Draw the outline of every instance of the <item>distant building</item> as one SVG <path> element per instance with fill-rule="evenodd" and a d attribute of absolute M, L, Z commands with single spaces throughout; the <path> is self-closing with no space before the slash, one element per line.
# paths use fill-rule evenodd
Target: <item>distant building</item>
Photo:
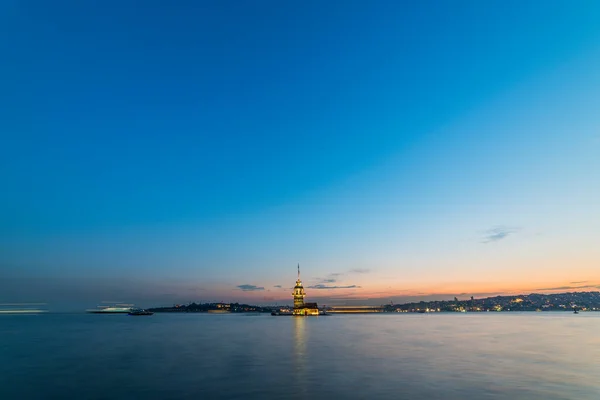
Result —
<path fill-rule="evenodd" d="M 305 303 L 304 300 L 306 294 L 301 281 L 300 276 L 300 270 L 298 264 L 298 278 L 292 294 L 294 299 L 294 304 L 293 315 L 303 316 L 314 315 L 319 315 L 319 312 L 317 303 Z"/>

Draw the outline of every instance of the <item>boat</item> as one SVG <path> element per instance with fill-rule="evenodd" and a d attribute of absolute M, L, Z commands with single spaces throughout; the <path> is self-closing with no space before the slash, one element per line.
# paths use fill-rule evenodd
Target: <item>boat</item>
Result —
<path fill-rule="evenodd" d="M 100 306 L 96 309 L 87 310 L 88 313 L 99 314 L 127 314 L 133 310 L 132 305 L 122 304 L 114 306 Z"/>
<path fill-rule="evenodd" d="M 128 315 L 133 316 L 147 316 L 152 315 L 155 313 L 142 309 L 132 309 L 128 314 Z"/>
<path fill-rule="evenodd" d="M 45 303 L 10 303 L 8 304 L 0 304 L 0 314 L 37 314 L 46 313 L 47 309 L 40 307 L 45 305 Z"/>

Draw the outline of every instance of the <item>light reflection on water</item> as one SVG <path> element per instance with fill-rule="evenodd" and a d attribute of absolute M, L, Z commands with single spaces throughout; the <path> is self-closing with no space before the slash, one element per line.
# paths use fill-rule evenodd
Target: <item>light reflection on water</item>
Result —
<path fill-rule="evenodd" d="M 294 371 L 293 378 L 295 382 L 296 394 L 300 397 L 308 396 L 309 393 L 307 385 L 303 385 L 302 382 L 308 382 L 307 371 L 306 366 L 308 361 L 306 351 L 306 341 L 305 332 L 307 320 L 309 318 L 301 317 L 288 317 L 292 318 L 294 327 L 294 357 L 292 363 L 294 367 Z"/>
<path fill-rule="evenodd" d="M 38 315 L 0 316 L 0 399 L 84 398 L 99 399 L 155 399 L 184 398 L 262 399 L 269 398 L 316 399 L 487 399 L 600 399 L 600 313 L 482 313 L 478 314 L 398 315 L 351 315 L 319 317 L 283 317 L 241 315 L 157 314 L 151 317 L 131 317 L 123 315 Z"/>

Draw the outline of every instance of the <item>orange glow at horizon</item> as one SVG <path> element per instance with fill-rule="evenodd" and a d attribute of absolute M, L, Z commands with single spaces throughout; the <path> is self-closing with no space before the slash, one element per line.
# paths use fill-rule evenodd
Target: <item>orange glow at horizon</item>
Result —
<path fill-rule="evenodd" d="M 425 282 L 408 285 L 404 288 L 400 285 L 390 287 L 390 283 L 370 285 L 365 284 L 358 288 L 333 290 L 307 289 L 307 299 L 316 298 L 328 298 L 342 300 L 346 299 L 350 300 L 389 299 L 408 297 L 415 298 L 426 297 L 440 300 L 451 299 L 455 296 L 460 298 L 473 296 L 479 298 L 508 295 L 525 295 L 533 293 L 557 293 L 591 291 L 600 291 L 600 279 L 596 280 L 544 281 L 521 283 L 507 281 L 495 282 L 457 282 L 441 284 L 433 284 Z M 270 293 L 268 297 L 263 293 L 247 293 L 247 300 L 253 300 L 291 302 L 292 298 L 284 293 Z"/>

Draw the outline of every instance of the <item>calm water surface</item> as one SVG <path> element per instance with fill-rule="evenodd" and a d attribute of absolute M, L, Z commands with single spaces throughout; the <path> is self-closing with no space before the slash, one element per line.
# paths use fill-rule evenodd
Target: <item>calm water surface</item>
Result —
<path fill-rule="evenodd" d="M 498 313 L 418 315 L 353 315 L 299 318 L 256 315 L 156 314 L 150 317 L 131 317 L 124 315 L 61 314 L 0 316 L 0 399 L 266 399 L 270 398 L 313 399 L 559 399 L 600 400 L 600 313 L 566 313 Z"/>

